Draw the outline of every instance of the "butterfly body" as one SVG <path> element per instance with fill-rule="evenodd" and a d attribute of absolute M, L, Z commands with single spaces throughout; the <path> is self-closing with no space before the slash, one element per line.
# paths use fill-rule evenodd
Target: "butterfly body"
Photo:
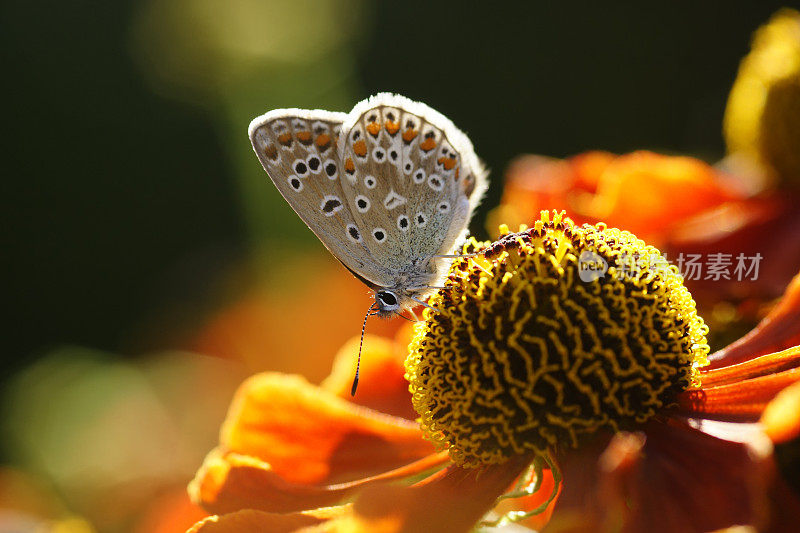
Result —
<path fill-rule="evenodd" d="M 446 258 L 466 236 L 466 225 L 487 187 L 486 174 L 467 137 L 442 115 L 425 105 L 397 95 L 382 93 L 360 103 L 348 114 L 317 110 L 283 109 L 272 111 L 253 120 L 248 128 L 252 145 L 268 175 L 290 205 L 343 265 L 375 292 L 375 313 L 381 316 L 391 316 L 418 305 L 443 279 L 449 266 Z"/>

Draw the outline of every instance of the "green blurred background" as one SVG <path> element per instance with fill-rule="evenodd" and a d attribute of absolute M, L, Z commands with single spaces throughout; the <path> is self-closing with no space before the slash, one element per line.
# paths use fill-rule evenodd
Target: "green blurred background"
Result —
<path fill-rule="evenodd" d="M 282 257 L 326 253 L 268 181 L 249 145 L 245 130 L 251 118 L 276 107 L 305 107 L 347 111 L 357 101 L 379 91 L 395 91 L 439 109 L 470 135 L 478 153 L 492 170 L 493 185 L 472 229 L 481 232 L 483 216 L 499 199 L 503 169 L 515 155 L 531 152 L 561 157 L 593 148 L 621 152 L 642 148 L 695 155 L 712 162 L 724 156 L 721 126 L 726 98 L 753 31 L 783 4 L 773 2 L 563 3 L 486 4 L 417 2 L 213 0 L 69 1 L 3 1 L 0 40 L 6 99 L 3 111 L 5 303 L 3 366 L 3 462 L 35 475 L 44 492 L 52 491 L 68 513 L 87 516 L 98 530 L 119 531 L 142 526 L 132 517 L 156 488 L 181 485 L 211 445 L 229 396 L 241 376 L 257 366 L 187 354 L 208 316 L 246 292 L 262 270 L 281 282 L 313 275 L 314 269 L 280 268 Z M 98 479 L 120 472 L 120 463 L 134 473 L 125 483 L 147 485 L 120 516 L 108 516 L 85 472 L 92 470 Z M 160 436 L 147 456 L 124 454 L 99 466 L 86 458 L 85 438 L 101 450 L 142 439 L 142 433 Z M 109 441 L 93 410 L 110 397 L 121 400 L 121 416 L 141 412 L 143 420 L 122 426 Z M 202 421 L 185 413 L 197 406 L 180 394 L 221 375 Z M 309 322 L 324 322 L 338 305 L 321 290 L 307 303 Z M 181 456 L 186 464 L 152 467 L 152 457 Z M 152 480 L 143 483 L 139 462 L 151 465 Z M 80 478 L 85 495 L 68 483 Z M 77 438 L 70 456 L 62 444 Z M 154 410 L 163 414 L 163 422 L 152 420 Z"/>

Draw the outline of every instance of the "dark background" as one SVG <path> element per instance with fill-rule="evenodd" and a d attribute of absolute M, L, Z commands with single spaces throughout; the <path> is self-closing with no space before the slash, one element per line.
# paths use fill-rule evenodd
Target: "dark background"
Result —
<path fill-rule="evenodd" d="M 233 152 L 247 149 L 246 120 L 220 127 L 220 100 L 158 90 L 145 78 L 131 38 L 131 23 L 140 9 L 139 3 L 86 1 L 56 2 L 20 0 L 2 5 L 0 45 L 7 96 L 3 107 L 4 299 L 5 304 L 3 365 L 5 377 L 53 346 L 65 343 L 86 345 L 133 356 L 153 341 L 141 332 L 144 324 L 172 309 L 207 305 L 208 291 L 219 275 L 253 250 L 253 234 L 243 210 Z M 442 111 L 470 135 L 479 153 L 492 169 L 493 185 L 484 210 L 497 203 L 503 169 L 514 155 L 531 152 L 560 157 L 595 148 L 621 152 L 641 148 L 692 154 L 713 162 L 725 153 L 720 131 L 726 97 L 753 31 L 782 4 L 770 2 L 661 3 L 648 7 L 639 2 L 533 3 L 476 8 L 462 3 L 379 3 L 353 21 L 352 69 L 346 74 L 353 102 L 380 90 L 399 92 Z M 241 114 L 255 116 L 271 106 L 325 106 L 326 86 L 308 87 L 301 71 L 296 80 L 297 92 L 288 90 L 260 105 L 243 104 Z M 283 237 L 316 246 L 310 235 L 283 209 L 286 219 L 274 228 Z M 303 20 L 297 21 L 297 39 L 305 39 Z"/>

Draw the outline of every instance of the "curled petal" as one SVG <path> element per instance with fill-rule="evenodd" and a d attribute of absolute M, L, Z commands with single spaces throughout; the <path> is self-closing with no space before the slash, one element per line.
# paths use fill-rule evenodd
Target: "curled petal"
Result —
<path fill-rule="evenodd" d="M 254 375 L 239 388 L 221 432 L 221 447 L 225 450 L 257 458 L 269 464 L 273 471 L 288 481 L 299 483 L 333 483 L 360 478 L 397 468 L 433 453 L 433 446 L 422 438 L 418 425 L 408 420 L 383 414 L 348 402 L 331 393 L 310 384 L 301 377 L 272 373 Z"/>
<path fill-rule="evenodd" d="M 278 533 L 288 533 L 319 525 L 337 517 L 345 515 L 351 511 L 351 505 L 342 506 L 299 513 L 284 514 L 272 513 L 248 509 L 227 514 L 210 516 L 195 524 L 187 533 L 261 533 L 265 532 Z"/>
<path fill-rule="evenodd" d="M 347 483 L 319 486 L 294 483 L 286 480 L 275 472 L 269 465 L 253 457 L 215 450 L 210 453 L 188 489 L 192 500 L 210 512 L 220 514 L 246 509 L 283 513 L 300 511 L 333 505 L 360 489 L 372 484 L 419 475 L 443 465 L 449 460 L 446 453 L 433 454 L 406 466 L 374 476 Z"/>
<path fill-rule="evenodd" d="M 800 274 L 793 278 L 777 306 L 749 333 L 730 345 L 709 356 L 710 364 L 708 368 L 712 369 L 739 363 L 772 352 L 776 352 L 800 344 Z"/>
<path fill-rule="evenodd" d="M 761 417 L 760 421 L 767 435 L 776 443 L 787 442 L 800 436 L 800 381 L 780 392 L 768 405 Z"/>

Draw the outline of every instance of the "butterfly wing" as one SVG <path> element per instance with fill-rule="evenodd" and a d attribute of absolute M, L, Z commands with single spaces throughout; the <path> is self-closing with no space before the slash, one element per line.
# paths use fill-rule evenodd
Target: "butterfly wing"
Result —
<path fill-rule="evenodd" d="M 349 114 L 342 127 L 342 139 L 338 147 L 344 170 L 341 182 L 344 194 L 356 223 L 364 237 L 364 242 L 375 262 L 395 272 L 406 271 L 412 260 L 452 252 L 465 230 L 471 216 L 487 187 L 486 174 L 476 155 L 469 139 L 445 117 L 427 106 L 398 95 L 382 93 L 360 103 Z"/>
<path fill-rule="evenodd" d="M 288 203 L 335 257 L 368 285 L 385 286 L 389 281 L 388 273 L 371 256 L 360 229 L 351 212 L 342 188 L 342 167 L 337 146 L 346 114 L 320 110 L 278 109 L 256 118 L 250 123 L 249 134 L 254 149 L 265 171 Z"/>

